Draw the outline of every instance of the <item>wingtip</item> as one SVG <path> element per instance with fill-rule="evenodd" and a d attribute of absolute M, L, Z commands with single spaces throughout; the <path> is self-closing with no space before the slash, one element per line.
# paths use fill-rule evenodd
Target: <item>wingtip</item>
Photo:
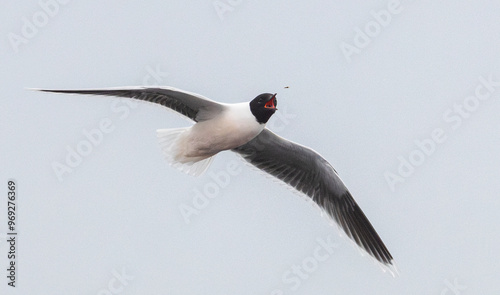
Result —
<path fill-rule="evenodd" d="M 82 89 L 53 89 L 33 88 L 29 87 L 25 88 L 27 90 L 58 93 L 77 94 L 79 94 L 75 92 L 101 91 L 118 90 L 131 90 L 144 89 L 148 87 L 142 86 L 119 86 L 117 87 L 96 88 Z"/>
<path fill-rule="evenodd" d="M 394 278 L 399 277 L 400 275 L 399 269 L 396 264 L 394 260 L 392 260 L 388 263 L 382 263 L 379 261 L 377 261 L 381 267 L 383 272 L 389 272 L 392 276 Z"/>
<path fill-rule="evenodd" d="M 64 93 L 65 91 L 66 90 L 51 89 L 35 88 L 25 88 L 25 90 L 32 91 L 46 92 L 51 93 Z"/>
<path fill-rule="evenodd" d="M 25 90 L 32 91 L 46 91 L 45 89 L 37 88 L 26 87 Z"/>

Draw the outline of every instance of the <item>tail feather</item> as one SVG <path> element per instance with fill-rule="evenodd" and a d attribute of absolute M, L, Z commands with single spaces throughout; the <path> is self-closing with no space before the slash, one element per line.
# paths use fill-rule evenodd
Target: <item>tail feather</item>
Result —
<path fill-rule="evenodd" d="M 198 176 L 203 174 L 208 168 L 213 160 L 214 156 L 208 157 L 191 157 L 187 158 L 183 156 L 183 149 L 182 138 L 185 133 L 190 127 L 185 128 L 167 129 L 161 129 L 157 130 L 157 134 L 162 151 L 165 158 L 170 165 L 192 176 Z"/>

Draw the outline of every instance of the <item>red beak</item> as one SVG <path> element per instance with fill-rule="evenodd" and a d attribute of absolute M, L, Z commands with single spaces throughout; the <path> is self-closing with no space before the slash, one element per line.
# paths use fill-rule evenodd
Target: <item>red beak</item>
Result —
<path fill-rule="evenodd" d="M 276 109 L 275 102 L 276 92 L 271 99 L 265 104 L 265 108 L 269 108 Z"/>

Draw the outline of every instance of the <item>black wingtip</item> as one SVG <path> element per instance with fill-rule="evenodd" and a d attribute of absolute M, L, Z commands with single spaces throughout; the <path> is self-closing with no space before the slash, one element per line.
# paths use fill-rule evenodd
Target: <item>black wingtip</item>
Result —
<path fill-rule="evenodd" d="M 83 90 L 68 90 L 54 89 L 50 89 L 32 88 L 27 88 L 27 90 L 44 92 L 53 93 L 63 93 L 72 94 L 70 93 L 77 94 L 84 94 L 92 92 L 88 90 L 87 91 Z"/>
<path fill-rule="evenodd" d="M 398 273 L 394 263 L 394 259 L 380 237 L 375 230 L 361 209 L 354 200 L 348 191 L 343 194 L 341 198 L 344 202 L 339 202 L 335 209 L 336 212 L 331 212 L 333 217 L 335 218 L 342 229 L 349 237 L 354 242 L 367 253 L 390 271 L 393 276 Z"/>

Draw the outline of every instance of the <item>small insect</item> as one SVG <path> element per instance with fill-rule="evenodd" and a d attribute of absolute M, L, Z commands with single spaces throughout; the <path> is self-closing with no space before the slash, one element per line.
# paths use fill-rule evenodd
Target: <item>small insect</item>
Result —
<path fill-rule="evenodd" d="M 287 89 L 290 87 L 288 86 L 283 87 L 286 89 Z"/>

